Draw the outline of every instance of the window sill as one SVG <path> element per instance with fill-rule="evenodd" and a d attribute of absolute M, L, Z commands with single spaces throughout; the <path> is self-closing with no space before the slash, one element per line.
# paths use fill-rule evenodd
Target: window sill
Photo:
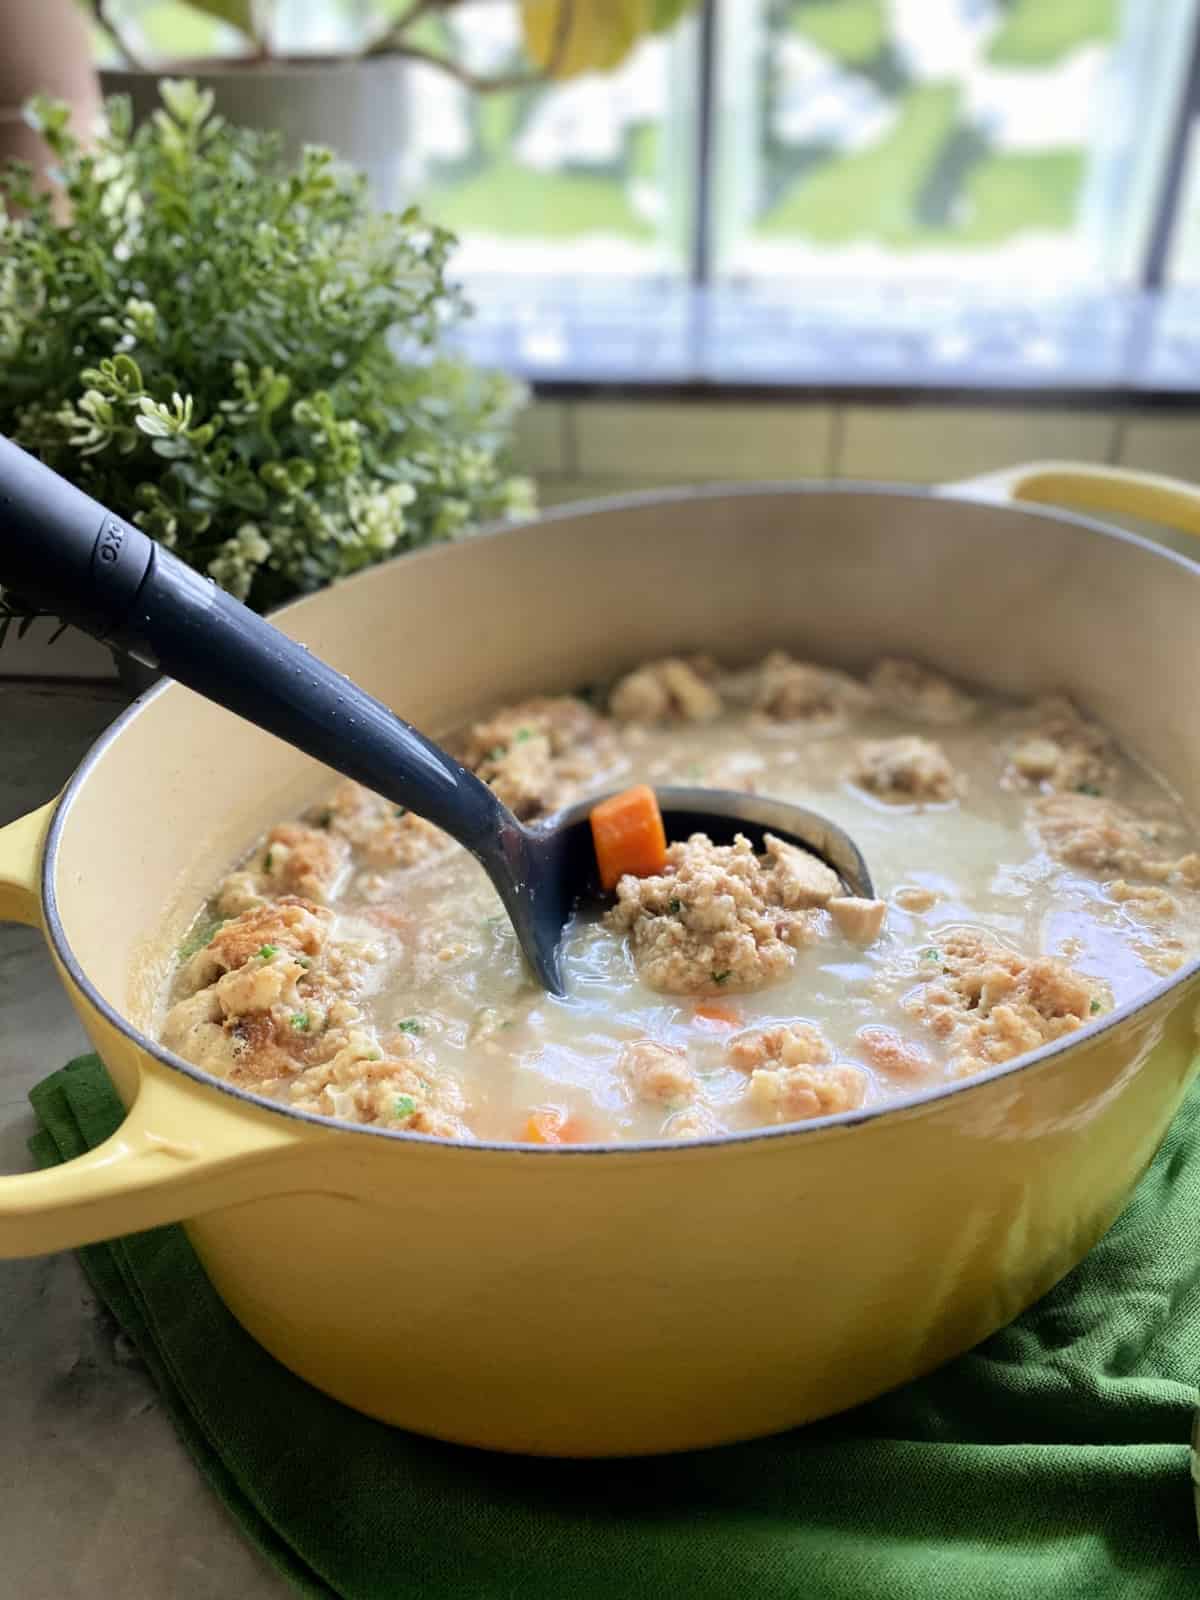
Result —
<path fill-rule="evenodd" d="M 838 399 L 1004 400 L 1113 404 L 1116 399 L 1167 406 L 1193 404 L 1200 393 L 1200 289 L 1149 293 L 1080 289 L 1053 295 L 916 285 L 865 290 L 861 286 L 812 283 L 698 289 L 651 280 L 521 280 L 489 276 L 465 284 L 476 313 L 457 337 L 472 359 L 519 375 L 547 396 L 572 397 L 602 389 L 664 395 L 733 393 Z"/>

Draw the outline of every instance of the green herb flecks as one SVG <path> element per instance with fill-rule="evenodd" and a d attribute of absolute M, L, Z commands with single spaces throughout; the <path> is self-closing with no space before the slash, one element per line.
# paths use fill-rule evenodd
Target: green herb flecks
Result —
<path fill-rule="evenodd" d="M 925 949 L 920 952 L 920 959 L 924 961 L 931 961 L 936 962 L 940 960 L 940 951 L 935 948 L 931 947 Z"/>
<path fill-rule="evenodd" d="M 258 958 L 264 961 L 269 961 L 279 953 L 279 947 L 273 944 L 264 944 L 259 949 L 257 953 Z"/>
<path fill-rule="evenodd" d="M 420 1035 L 423 1031 L 423 1025 L 415 1018 L 407 1018 L 396 1023 L 397 1030 L 411 1035 Z"/>
<path fill-rule="evenodd" d="M 1095 797 L 1100 797 L 1102 793 L 1101 789 L 1095 784 L 1085 782 L 1077 785 L 1074 791 L 1080 794 Z"/>
<path fill-rule="evenodd" d="M 711 975 L 713 982 L 719 985 L 724 984 L 732 975 L 731 970 L 726 970 L 719 972 L 714 971 Z"/>
<path fill-rule="evenodd" d="M 296 1031 L 306 1033 L 311 1030 L 311 1016 L 308 1012 L 294 1013 L 290 1019 L 292 1028 Z"/>
<path fill-rule="evenodd" d="M 678 914 L 682 911 L 683 907 L 682 901 L 677 898 L 672 898 L 668 903 L 668 910 L 669 914 L 674 915 Z"/>
<path fill-rule="evenodd" d="M 317 815 L 315 819 L 315 825 L 320 828 L 324 829 L 328 829 L 332 822 L 334 813 L 331 808 L 326 808 Z"/>
<path fill-rule="evenodd" d="M 416 1109 L 416 1101 L 412 1096 L 406 1095 L 397 1096 L 394 1102 L 394 1114 L 397 1118 L 406 1119 L 411 1117 Z"/>
<path fill-rule="evenodd" d="M 514 744 L 522 743 L 536 736 L 534 729 L 527 727 L 522 727 L 516 730 L 513 740 Z"/>
<path fill-rule="evenodd" d="M 1102 1009 L 1102 1002 L 1098 999 L 1093 998 L 1090 1004 L 1090 1013 L 1093 1015 L 1098 1014 Z"/>
<path fill-rule="evenodd" d="M 409 815 L 409 809 L 405 806 L 394 806 L 394 816 L 399 819 Z"/>
<path fill-rule="evenodd" d="M 266 852 L 263 864 L 263 871 L 268 875 L 272 873 L 274 861 L 274 853 L 271 849 Z"/>

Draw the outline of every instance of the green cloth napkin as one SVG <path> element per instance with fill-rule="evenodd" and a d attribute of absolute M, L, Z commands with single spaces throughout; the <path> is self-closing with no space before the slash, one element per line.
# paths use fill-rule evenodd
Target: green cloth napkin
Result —
<path fill-rule="evenodd" d="M 692 1600 L 860 1600 L 869 1595 L 895 1600 L 1030 1600 L 1185 1597 L 1200 1595 L 1200 1562 L 1187 1449 L 1200 1367 L 1200 1083 L 1125 1213 L 1081 1266 L 1016 1323 L 939 1372 L 835 1420 L 751 1444 L 669 1458 L 595 1463 L 537 1462 L 443 1445 L 387 1428 L 340 1406 L 289 1374 L 240 1329 L 208 1283 L 180 1227 L 164 1227 L 79 1252 L 90 1280 L 145 1359 L 195 1461 L 248 1536 L 304 1594 L 375 1600 L 408 1595 L 496 1600 L 645 1600 L 673 1594 Z M 66 1160 L 97 1144 L 120 1123 L 121 1109 L 97 1058 L 83 1057 L 45 1081 L 30 1096 L 42 1128 L 30 1145 L 43 1166 Z"/>

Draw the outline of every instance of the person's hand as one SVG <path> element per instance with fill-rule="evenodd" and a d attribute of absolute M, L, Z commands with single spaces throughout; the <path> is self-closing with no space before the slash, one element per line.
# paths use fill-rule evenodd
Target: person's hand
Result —
<path fill-rule="evenodd" d="M 81 138 L 89 137 L 102 109 L 99 85 L 92 59 L 91 40 L 86 19 L 76 0 L 5 0 L 0 25 L 0 163 L 12 156 L 29 162 L 40 171 L 48 162 L 47 148 L 23 120 L 22 107 L 32 95 L 41 91 L 65 102 L 72 108 L 72 120 Z"/>

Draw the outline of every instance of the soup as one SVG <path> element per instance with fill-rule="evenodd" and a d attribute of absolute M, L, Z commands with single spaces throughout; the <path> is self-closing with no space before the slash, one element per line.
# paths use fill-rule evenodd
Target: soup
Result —
<path fill-rule="evenodd" d="M 694 1138 L 881 1106 L 986 1070 L 1088 1026 L 1185 962 L 1200 945 L 1200 864 L 1194 828 L 1169 790 L 1062 696 L 1020 705 L 963 688 L 910 661 L 883 660 L 863 680 L 777 652 L 737 673 L 703 657 L 650 662 L 592 697 L 542 697 L 496 711 L 450 741 L 459 755 L 523 820 L 641 781 L 751 790 L 804 804 L 842 824 L 863 849 L 879 899 L 854 899 L 819 860 L 780 841 L 715 845 L 702 835 L 672 842 L 663 872 L 623 879 L 606 905 L 582 907 L 565 935 L 566 996 L 550 997 L 533 983 L 496 894 L 476 861 L 433 826 L 351 782 L 269 831 L 216 890 L 181 951 L 164 1000 L 162 1042 L 212 1075 L 314 1114 L 441 1137 L 549 1143 Z"/>

